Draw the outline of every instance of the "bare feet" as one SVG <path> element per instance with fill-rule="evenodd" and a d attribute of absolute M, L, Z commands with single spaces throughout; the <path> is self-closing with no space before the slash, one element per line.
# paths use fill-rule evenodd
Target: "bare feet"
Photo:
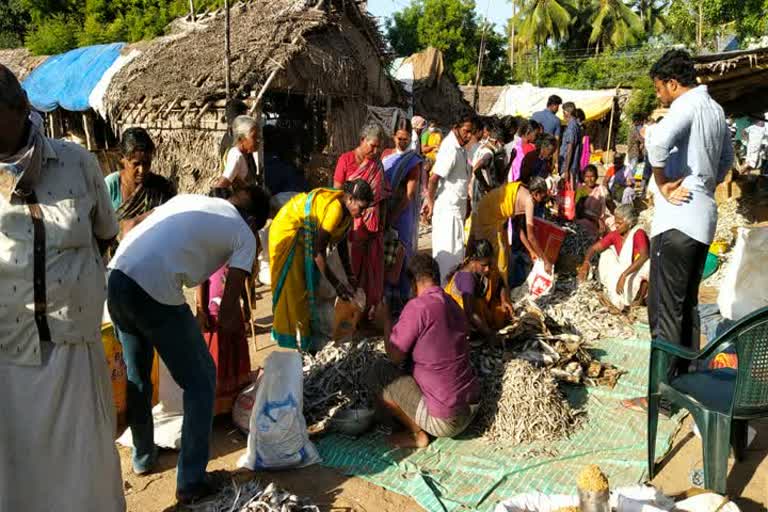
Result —
<path fill-rule="evenodd" d="M 398 448 L 424 448 L 428 446 L 430 442 L 428 434 L 422 430 L 417 433 L 407 432 L 398 432 L 391 434 L 387 437 L 389 443 Z"/>

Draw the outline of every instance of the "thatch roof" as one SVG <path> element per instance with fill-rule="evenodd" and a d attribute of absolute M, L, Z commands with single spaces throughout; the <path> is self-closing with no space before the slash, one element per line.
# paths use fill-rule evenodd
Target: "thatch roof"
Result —
<path fill-rule="evenodd" d="M 398 97 L 398 92 L 385 73 L 384 46 L 374 22 L 361 11 L 356 3 L 346 0 L 314 0 L 310 6 L 306 0 L 254 0 L 246 3 L 239 3 L 231 9 L 231 71 L 233 96 L 244 97 L 258 93 L 272 76 L 271 89 L 299 92 L 306 95 L 354 96 L 379 105 L 388 104 Z M 119 72 L 112 81 L 105 101 L 114 116 L 128 106 L 143 105 L 145 109 L 169 109 L 187 104 L 200 107 L 225 97 L 224 44 L 225 17 L 221 11 L 195 24 L 193 29 L 142 44 L 143 54 Z"/>
<path fill-rule="evenodd" d="M 477 113 L 481 115 L 487 115 L 490 111 L 503 91 L 505 86 L 479 86 L 479 98 L 477 110 Z M 461 86 L 461 90 L 466 101 L 471 105 L 473 105 L 476 86 Z"/>
<path fill-rule="evenodd" d="M 768 47 L 755 49 L 704 55 L 695 57 L 697 76 L 700 83 L 707 85 L 710 93 L 718 102 L 739 111 L 763 110 L 768 109 Z"/>
<path fill-rule="evenodd" d="M 20 48 L 16 49 L 0 49 L 0 64 L 5 65 L 15 74 L 19 81 L 23 81 L 33 70 L 47 59 L 47 56 L 34 56 L 25 48 Z"/>

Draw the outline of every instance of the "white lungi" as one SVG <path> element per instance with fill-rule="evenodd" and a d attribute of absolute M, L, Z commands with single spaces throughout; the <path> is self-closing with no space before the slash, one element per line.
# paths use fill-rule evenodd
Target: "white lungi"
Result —
<path fill-rule="evenodd" d="M 94 343 L 73 345 L 41 343 L 42 366 L 24 366 L 0 364 L 0 388 L 2 392 L 3 418 L 0 422 L 0 512 L 121 512 L 126 510 L 119 457 L 114 444 L 115 411 L 106 358 L 101 340 Z"/>
<path fill-rule="evenodd" d="M 465 212 L 461 209 L 442 207 L 436 203 L 432 219 L 432 256 L 437 262 L 440 269 L 441 279 L 441 285 L 445 287 L 447 274 L 458 266 L 463 260 L 465 255 L 464 222 Z"/>
<path fill-rule="evenodd" d="M 634 233 L 641 227 L 636 226 L 627 234 L 625 242 L 622 247 L 621 254 L 617 254 L 615 248 L 611 246 L 600 254 L 598 269 L 599 278 L 605 289 L 606 295 L 614 306 L 619 309 L 623 309 L 631 304 L 637 296 L 642 282 L 649 280 L 650 259 L 644 263 L 638 271 L 628 276 L 625 280 L 625 286 L 622 294 L 616 294 L 616 286 L 621 275 L 632 263 Z"/>

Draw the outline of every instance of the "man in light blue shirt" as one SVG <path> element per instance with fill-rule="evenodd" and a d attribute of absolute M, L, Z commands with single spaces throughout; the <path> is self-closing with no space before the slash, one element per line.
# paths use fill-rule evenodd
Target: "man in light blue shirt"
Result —
<path fill-rule="evenodd" d="M 556 115 L 563 102 L 559 96 L 555 95 L 551 95 L 548 99 L 546 108 L 533 114 L 531 119 L 542 125 L 544 132 L 548 133 L 559 139 L 561 132 L 561 121 Z"/>
<path fill-rule="evenodd" d="M 669 114 L 654 127 L 653 136 L 646 146 L 658 190 L 654 202 L 656 208 L 651 229 L 651 268 L 649 298 L 649 314 L 652 336 L 695 349 L 699 346 L 698 290 L 709 246 L 713 239 L 717 221 L 717 206 L 714 198 L 715 186 L 722 181 L 733 160 L 733 148 L 723 109 L 709 95 L 706 86 L 697 86 L 694 65 L 689 54 L 681 50 L 670 50 L 663 55 L 649 71 L 662 106 L 669 107 Z M 676 366 L 677 373 L 685 373 L 688 364 L 681 360 Z"/>

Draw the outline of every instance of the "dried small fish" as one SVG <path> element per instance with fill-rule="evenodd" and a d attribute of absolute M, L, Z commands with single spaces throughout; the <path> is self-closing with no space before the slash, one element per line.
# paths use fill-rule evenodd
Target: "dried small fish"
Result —
<path fill-rule="evenodd" d="M 376 360 L 386 358 L 383 339 L 370 338 L 342 343 L 330 342 L 314 356 L 308 354 L 304 354 L 304 414 L 311 432 L 322 431 L 335 412 L 349 408 L 366 408 L 372 406 L 372 397 L 369 396 L 366 375 Z"/>
<path fill-rule="evenodd" d="M 566 231 L 566 236 L 561 247 L 560 253 L 562 254 L 583 257 L 589 248 L 595 241 L 595 237 L 580 224 L 575 222 L 571 222 L 559 220 L 555 222 Z"/>
<path fill-rule="evenodd" d="M 537 441 L 553 441 L 570 435 L 578 425 L 583 415 L 581 411 L 574 410 L 562 394 L 555 380 L 548 370 L 536 368 L 528 362 L 518 359 L 504 363 L 500 350 L 486 347 L 472 352 L 471 359 L 480 377 L 482 389 L 482 399 L 476 419 L 470 428 L 491 443 L 506 446 L 510 446 Z"/>
<path fill-rule="evenodd" d="M 213 498 L 197 505 L 186 506 L 186 510 L 197 512 L 319 512 L 319 508 L 306 500 L 279 488 L 273 483 L 263 486 L 259 481 L 253 480 L 239 485 L 233 480 L 230 486 L 223 489 Z"/>

